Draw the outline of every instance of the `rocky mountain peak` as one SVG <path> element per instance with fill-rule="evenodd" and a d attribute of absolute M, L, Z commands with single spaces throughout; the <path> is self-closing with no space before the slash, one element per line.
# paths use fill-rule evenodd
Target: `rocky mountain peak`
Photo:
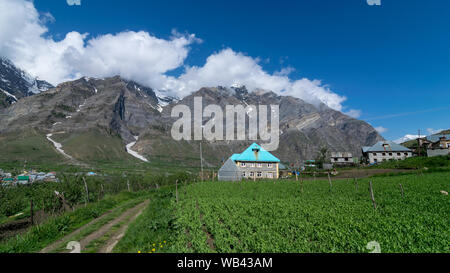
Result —
<path fill-rule="evenodd" d="M 19 68 L 10 60 L 4 57 L 0 57 L 0 108 L 4 108 L 16 102 L 21 98 L 33 95 L 49 89 L 54 87 L 49 83 L 32 76 L 26 72 Z"/>

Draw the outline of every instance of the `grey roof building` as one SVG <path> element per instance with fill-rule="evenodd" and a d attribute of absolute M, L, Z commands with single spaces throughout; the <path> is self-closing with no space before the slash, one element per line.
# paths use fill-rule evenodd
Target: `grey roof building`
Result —
<path fill-rule="evenodd" d="M 238 166 L 236 164 L 230 157 L 220 169 L 218 172 L 218 179 L 221 181 L 238 181 L 242 180 L 242 172 Z"/>
<path fill-rule="evenodd" d="M 446 138 L 450 136 L 447 134 L 437 134 L 435 135 L 431 135 L 426 137 L 427 140 L 431 142 L 437 142 L 442 138 Z"/>
<path fill-rule="evenodd" d="M 412 157 L 412 150 L 409 149 L 403 146 L 390 141 L 381 141 L 370 147 L 362 147 L 363 155 L 370 164 L 374 164 L 392 159 L 397 160 L 402 160 L 409 157 Z"/>

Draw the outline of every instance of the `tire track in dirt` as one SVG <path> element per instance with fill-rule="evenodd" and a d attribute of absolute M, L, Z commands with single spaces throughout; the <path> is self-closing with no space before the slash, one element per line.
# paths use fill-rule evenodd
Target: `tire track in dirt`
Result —
<path fill-rule="evenodd" d="M 137 219 L 142 213 L 147 206 L 149 202 L 150 201 L 146 201 L 146 205 L 142 207 L 133 215 L 128 219 L 126 224 L 125 224 L 114 234 L 112 236 L 106 243 L 104 246 L 99 249 L 98 253 L 111 253 L 118 242 L 122 239 L 125 234 L 127 230 L 129 225 Z"/>
<path fill-rule="evenodd" d="M 132 218 L 141 212 L 149 204 L 150 200 L 145 201 L 130 209 L 129 209 L 113 220 L 103 226 L 96 231 L 90 234 L 78 242 L 80 243 L 81 251 L 83 251 L 89 244 L 91 242 L 100 238 L 105 235 L 108 231 L 110 231 L 112 227 L 121 222 L 127 219 L 131 219 L 128 221 L 130 222 Z M 70 251 L 65 251 L 68 252 Z"/>
<path fill-rule="evenodd" d="M 99 217 L 84 225 L 71 233 L 56 241 L 46 247 L 39 252 L 40 253 L 49 253 L 56 249 L 57 248 L 62 244 L 67 241 L 71 238 L 77 235 L 87 228 L 95 224 L 103 219 L 113 212 L 114 210 L 112 209 Z"/>

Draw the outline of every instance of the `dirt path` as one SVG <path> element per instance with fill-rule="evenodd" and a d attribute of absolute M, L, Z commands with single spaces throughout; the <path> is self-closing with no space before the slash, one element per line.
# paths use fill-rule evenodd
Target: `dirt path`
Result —
<path fill-rule="evenodd" d="M 89 244 L 91 242 L 100 238 L 106 234 L 112 227 L 121 222 L 129 218 L 128 223 L 134 220 L 136 216 L 137 215 L 142 212 L 143 209 L 148 205 L 150 201 L 146 199 L 146 201 L 141 203 L 133 208 L 129 209 L 123 213 L 118 217 L 106 224 L 96 231 L 90 234 L 84 238 L 79 242 L 80 244 L 81 250 L 84 250 Z"/>
<path fill-rule="evenodd" d="M 132 216 L 128 219 L 127 223 L 122 226 L 106 243 L 104 246 L 99 249 L 98 253 L 111 253 L 118 242 L 122 239 L 126 232 L 130 223 L 134 222 L 139 215 L 141 215 L 144 210 L 147 206 L 149 202 L 150 201 L 146 201 L 144 206 L 140 207 L 140 208 L 137 213 Z"/>
<path fill-rule="evenodd" d="M 50 253 L 62 244 L 67 241 L 71 238 L 77 235 L 84 230 L 92 225 L 93 225 L 100 221 L 106 217 L 114 211 L 112 209 L 104 214 L 88 223 L 85 225 L 79 228 L 73 232 L 69 234 L 49 245 L 40 251 L 39 253 Z"/>

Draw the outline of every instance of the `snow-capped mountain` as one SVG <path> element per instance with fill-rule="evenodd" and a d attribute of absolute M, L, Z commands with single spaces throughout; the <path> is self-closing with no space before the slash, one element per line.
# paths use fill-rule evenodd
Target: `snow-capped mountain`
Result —
<path fill-rule="evenodd" d="M 133 81 L 129 80 L 124 80 L 127 84 L 127 88 L 137 93 L 137 95 L 145 99 L 150 106 L 160 112 L 164 109 L 162 108 L 173 102 L 179 101 L 179 98 L 169 95 L 169 92 L 162 90 L 158 90 L 150 88 Z"/>
<path fill-rule="evenodd" d="M 28 73 L 14 65 L 9 59 L 0 56 L 0 108 L 3 104 L 5 107 L 16 102 L 21 98 L 33 95 L 49 89 L 54 87 L 51 84 L 43 80 L 41 80 L 32 76 Z"/>

